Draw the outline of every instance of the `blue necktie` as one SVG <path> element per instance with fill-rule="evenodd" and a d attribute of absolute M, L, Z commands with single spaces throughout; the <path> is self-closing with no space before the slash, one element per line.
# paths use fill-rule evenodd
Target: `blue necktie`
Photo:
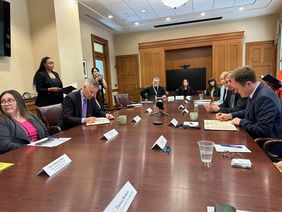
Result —
<path fill-rule="evenodd" d="M 86 118 L 87 116 L 87 99 L 84 98 L 83 100 L 82 111 L 82 118 Z"/>

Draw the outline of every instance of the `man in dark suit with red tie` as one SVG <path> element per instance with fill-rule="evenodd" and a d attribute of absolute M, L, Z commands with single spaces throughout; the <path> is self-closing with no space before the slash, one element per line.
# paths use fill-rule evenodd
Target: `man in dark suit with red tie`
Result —
<path fill-rule="evenodd" d="M 105 117 L 109 119 L 113 119 L 116 118 L 112 115 L 102 111 L 95 98 L 95 96 L 98 90 L 99 86 L 98 82 L 91 78 L 85 80 L 84 84 L 81 90 L 75 91 L 67 95 L 64 100 L 63 105 L 63 110 L 61 118 L 59 122 L 59 126 L 60 126 L 62 130 L 65 130 L 84 123 L 90 123 L 95 122 L 95 117 Z"/>
<path fill-rule="evenodd" d="M 282 139 L 282 113 L 281 102 L 277 96 L 269 87 L 264 84 L 257 81 L 255 72 L 250 66 L 244 66 L 246 67 L 241 67 L 233 71 L 231 77 L 231 83 L 233 88 L 243 97 L 248 97 L 246 106 L 245 110 L 240 111 L 227 114 L 217 114 L 217 118 L 220 120 L 227 120 L 232 119 L 232 123 L 239 126 L 243 128 L 254 138 L 269 138 Z M 271 150 L 272 153 L 277 155 L 282 156 L 282 145 L 277 146 L 275 149 Z"/>

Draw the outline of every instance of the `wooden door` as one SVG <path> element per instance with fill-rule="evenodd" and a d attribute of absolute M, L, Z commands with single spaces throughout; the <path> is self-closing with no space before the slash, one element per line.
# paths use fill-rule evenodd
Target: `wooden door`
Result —
<path fill-rule="evenodd" d="M 130 55 L 116 56 L 116 65 L 118 84 L 118 92 L 121 93 L 128 93 L 131 101 L 140 101 L 140 98 L 139 73 L 138 56 L 139 55 L 135 54 L 134 55 Z"/>
<path fill-rule="evenodd" d="M 254 68 L 256 72 L 257 78 L 258 79 L 263 75 L 270 74 L 275 77 L 275 70 L 276 58 L 274 41 L 263 41 L 261 42 L 254 42 L 246 43 L 246 65 L 250 65 Z"/>

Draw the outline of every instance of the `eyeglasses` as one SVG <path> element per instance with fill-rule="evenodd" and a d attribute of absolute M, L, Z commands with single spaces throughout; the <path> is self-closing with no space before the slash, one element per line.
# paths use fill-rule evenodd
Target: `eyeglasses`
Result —
<path fill-rule="evenodd" d="M 14 103 L 16 101 L 13 99 L 9 99 L 7 100 L 3 100 L 1 101 L 1 105 L 10 105 Z"/>
<path fill-rule="evenodd" d="M 241 153 L 231 152 L 226 151 L 222 152 L 222 157 L 226 157 L 231 159 L 238 158 L 244 158 L 244 157 Z"/>

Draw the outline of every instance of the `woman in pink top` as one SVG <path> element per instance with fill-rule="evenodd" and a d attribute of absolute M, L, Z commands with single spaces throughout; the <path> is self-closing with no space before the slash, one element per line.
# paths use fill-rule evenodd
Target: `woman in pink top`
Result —
<path fill-rule="evenodd" d="M 9 90 L 4 92 L 0 95 L 0 100 L 1 106 L 0 110 L 4 118 L 0 123 L 0 154 L 16 149 L 26 144 L 28 144 L 32 141 L 36 141 L 45 137 L 48 136 L 48 132 L 46 128 L 42 122 L 34 115 L 26 110 L 23 98 L 21 96 L 17 91 L 13 90 Z"/>

